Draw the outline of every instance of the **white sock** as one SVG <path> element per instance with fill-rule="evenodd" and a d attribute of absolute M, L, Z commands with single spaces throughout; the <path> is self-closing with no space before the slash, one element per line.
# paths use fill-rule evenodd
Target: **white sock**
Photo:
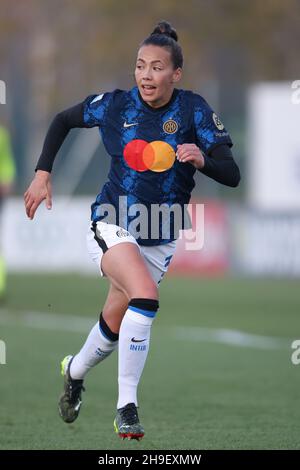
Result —
<path fill-rule="evenodd" d="M 133 307 L 129 304 L 128 308 L 123 318 L 120 329 L 119 336 L 119 357 L 118 372 L 119 394 L 117 406 L 118 409 L 123 407 L 129 403 L 134 403 L 138 407 L 137 396 L 137 389 L 140 378 L 142 374 L 148 353 L 150 340 L 150 331 L 156 312 L 148 311 Z"/>
<path fill-rule="evenodd" d="M 106 337 L 100 329 L 98 321 L 90 332 L 85 343 L 79 353 L 75 355 L 71 364 L 70 371 L 71 377 L 74 379 L 84 379 L 85 376 L 90 369 L 102 361 L 110 355 L 118 345 L 118 341 L 112 341 Z"/>

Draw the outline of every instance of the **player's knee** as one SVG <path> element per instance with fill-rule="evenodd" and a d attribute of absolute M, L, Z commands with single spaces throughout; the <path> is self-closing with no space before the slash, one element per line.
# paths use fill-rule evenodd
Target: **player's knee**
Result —
<path fill-rule="evenodd" d="M 159 296 L 157 284 L 156 284 L 152 279 L 148 281 L 140 284 L 141 285 L 135 286 L 133 287 L 130 293 L 130 298 L 140 298 L 153 299 L 158 300 Z"/>

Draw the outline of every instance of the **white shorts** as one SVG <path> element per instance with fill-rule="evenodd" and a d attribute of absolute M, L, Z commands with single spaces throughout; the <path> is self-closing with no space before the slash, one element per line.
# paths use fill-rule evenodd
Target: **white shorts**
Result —
<path fill-rule="evenodd" d="M 105 276 L 101 269 L 101 262 L 103 254 L 111 247 L 118 244 L 128 242 L 135 244 L 139 249 L 141 254 L 145 261 L 154 281 L 159 284 L 168 269 L 171 260 L 176 248 L 176 240 L 170 242 L 165 244 L 153 246 L 143 246 L 139 245 L 134 237 L 126 230 L 116 225 L 103 222 L 92 223 L 92 222 L 89 227 L 87 235 L 87 245 L 88 251 L 92 259 L 97 265 L 100 271 L 101 276 Z"/>

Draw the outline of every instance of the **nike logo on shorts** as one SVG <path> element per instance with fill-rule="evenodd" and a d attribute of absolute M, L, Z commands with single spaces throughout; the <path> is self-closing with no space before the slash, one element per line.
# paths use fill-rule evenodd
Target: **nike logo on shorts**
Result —
<path fill-rule="evenodd" d="M 133 342 L 141 342 L 146 341 L 146 339 L 138 340 L 133 337 L 131 340 Z"/>

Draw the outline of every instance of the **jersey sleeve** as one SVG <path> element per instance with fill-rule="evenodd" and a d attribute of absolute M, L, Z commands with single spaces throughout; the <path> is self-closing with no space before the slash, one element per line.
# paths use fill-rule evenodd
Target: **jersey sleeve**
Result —
<path fill-rule="evenodd" d="M 51 124 L 46 135 L 43 147 L 42 152 L 36 166 L 35 171 L 40 170 L 51 172 L 55 158 L 59 150 L 70 130 L 76 128 L 84 128 L 101 127 L 104 121 L 105 112 L 109 104 L 112 93 L 106 93 L 104 94 L 92 95 L 88 96 L 85 100 L 76 105 L 61 112 L 56 115 Z"/>
<path fill-rule="evenodd" d="M 83 106 L 83 118 L 85 126 L 89 128 L 98 126 L 100 128 L 103 124 L 105 113 L 109 105 L 112 95 L 109 91 L 108 93 L 104 93 L 96 95 L 91 95 L 87 97 L 84 101 Z"/>
<path fill-rule="evenodd" d="M 204 153 L 208 154 L 216 147 L 223 144 L 227 144 L 230 148 L 233 144 L 231 138 L 220 119 L 204 99 L 199 95 L 193 93 L 194 109 L 194 123 L 197 142 L 200 148 Z"/>

